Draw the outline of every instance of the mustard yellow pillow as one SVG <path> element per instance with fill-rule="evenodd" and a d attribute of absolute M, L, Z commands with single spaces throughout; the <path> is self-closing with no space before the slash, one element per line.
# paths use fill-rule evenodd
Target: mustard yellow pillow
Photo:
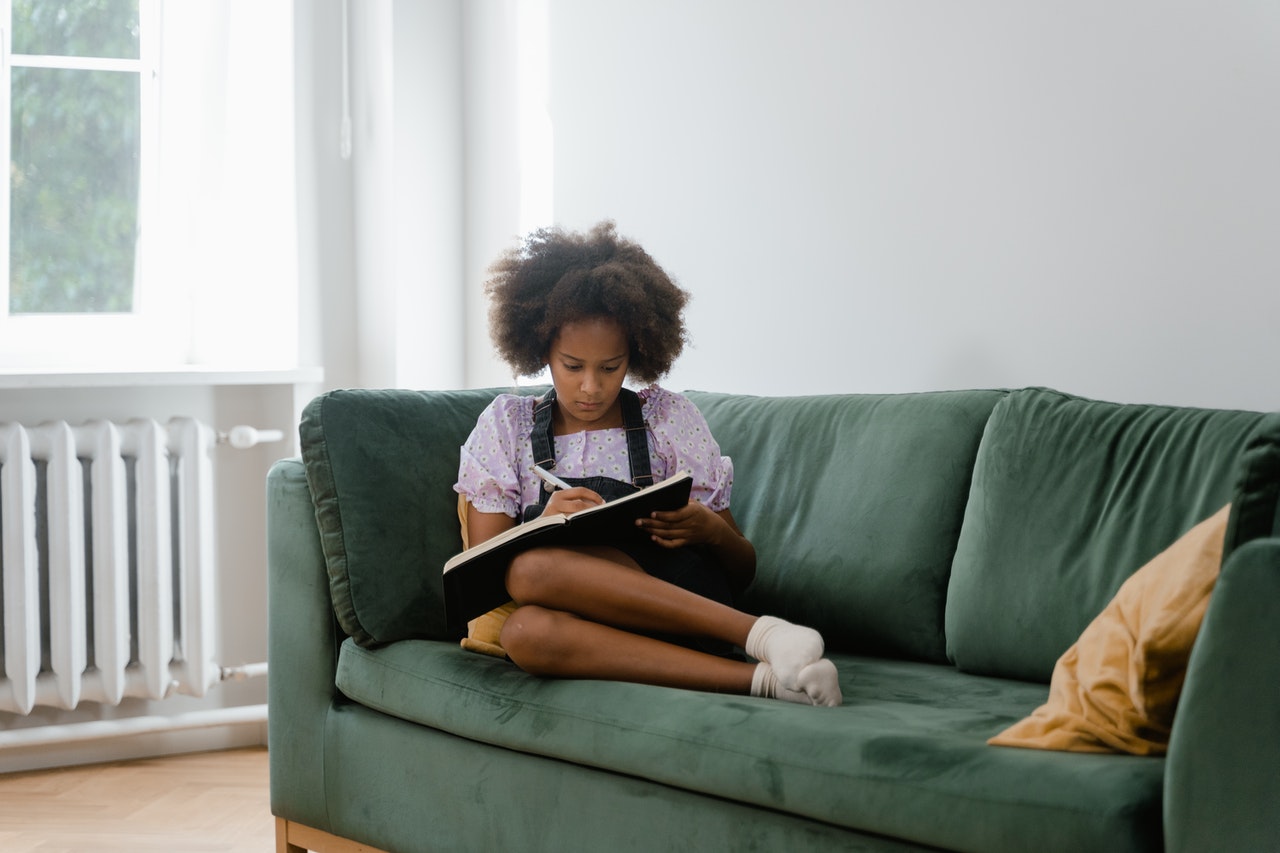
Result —
<path fill-rule="evenodd" d="M 500 642 L 500 634 L 507 617 L 517 608 L 514 602 L 509 602 L 468 622 L 468 636 L 460 641 L 464 649 L 503 658 L 507 656 Z M 459 494 L 457 506 L 462 541 L 464 550 L 469 546 L 469 534 L 466 497 Z"/>
<path fill-rule="evenodd" d="M 1104 610 L 1088 625 L 1075 644 L 1058 659 L 1052 675 L 1048 701 L 1027 717 L 988 741 L 995 745 L 1086 752 L 1121 752 L 1139 755 L 1158 755 L 1166 753 L 1173 717 L 1185 675 L 1187 660 L 1219 573 L 1230 504 L 1197 525 L 1129 578 Z"/>

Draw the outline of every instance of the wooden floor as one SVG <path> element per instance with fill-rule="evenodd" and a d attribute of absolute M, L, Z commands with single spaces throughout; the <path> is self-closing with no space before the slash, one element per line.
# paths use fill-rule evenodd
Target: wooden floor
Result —
<path fill-rule="evenodd" d="M 181 853 L 268 853 L 275 849 L 275 824 L 269 810 L 267 750 L 262 747 L 80 767 L 0 775 L 0 849 L 7 853 L 113 853 L 117 851 L 165 851 Z"/>

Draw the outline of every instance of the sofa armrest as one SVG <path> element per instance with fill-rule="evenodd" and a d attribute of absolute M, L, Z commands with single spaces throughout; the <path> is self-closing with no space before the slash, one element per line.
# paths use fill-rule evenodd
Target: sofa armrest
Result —
<path fill-rule="evenodd" d="M 328 578 L 313 507 L 302 464 L 297 458 L 278 461 L 267 475 L 267 495 L 269 710 L 268 729 L 271 803 L 272 813 L 328 832 L 329 823 L 325 807 L 324 773 L 326 720 L 338 694 L 335 685 L 337 653 L 342 637 L 333 613 Z"/>
<path fill-rule="evenodd" d="M 1249 541 L 1229 557 L 1219 578 L 1189 662 L 1187 677 L 1173 726 L 1164 790 L 1164 826 L 1167 851 L 1244 850 L 1271 849 L 1280 835 L 1280 772 L 1280 629 L 1280 538 Z"/>

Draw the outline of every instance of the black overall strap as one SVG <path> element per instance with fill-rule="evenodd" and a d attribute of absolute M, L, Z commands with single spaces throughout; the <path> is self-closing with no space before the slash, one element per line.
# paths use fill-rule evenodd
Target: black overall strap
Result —
<path fill-rule="evenodd" d="M 555 391 L 553 387 L 543 399 L 535 404 L 534 413 L 534 424 L 531 435 L 534 464 L 549 471 L 555 467 L 554 445 L 552 431 L 552 417 L 556 400 Z"/>
<path fill-rule="evenodd" d="M 652 473 L 647 434 L 647 427 L 643 418 L 641 401 L 636 393 L 627 389 L 622 389 L 620 396 L 622 403 L 622 411 L 627 442 L 629 460 L 633 486 L 643 488 L 652 484 L 654 480 Z"/>
<path fill-rule="evenodd" d="M 620 392 L 623 421 L 626 438 L 632 485 L 641 488 L 651 485 L 654 481 L 649 453 L 646 425 L 643 418 L 641 401 L 638 394 L 624 387 Z M 556 397 L 555 392 L 552 388 L 543 399 L 534 405 L 534 424 L 531 436 L 532 447 L 535 464 L 547 470 L 553 470 L 556 464 L 554 455 L 553 414 Z"/>

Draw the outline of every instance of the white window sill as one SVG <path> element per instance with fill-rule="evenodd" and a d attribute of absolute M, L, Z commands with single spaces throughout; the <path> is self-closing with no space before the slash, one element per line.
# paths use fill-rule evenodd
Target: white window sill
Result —
<path fill-rule="evenodd" d="M 186 366 L 171 369 L 126 371 L 46 369 L 0 369 L 0 390 L 79 388 L 203 386 L 254 386 L 310 384 L 323 382 L 323 370 L 317 367 L 269 370 L 220 369 L 215 367 L 199 367 Z"/>

